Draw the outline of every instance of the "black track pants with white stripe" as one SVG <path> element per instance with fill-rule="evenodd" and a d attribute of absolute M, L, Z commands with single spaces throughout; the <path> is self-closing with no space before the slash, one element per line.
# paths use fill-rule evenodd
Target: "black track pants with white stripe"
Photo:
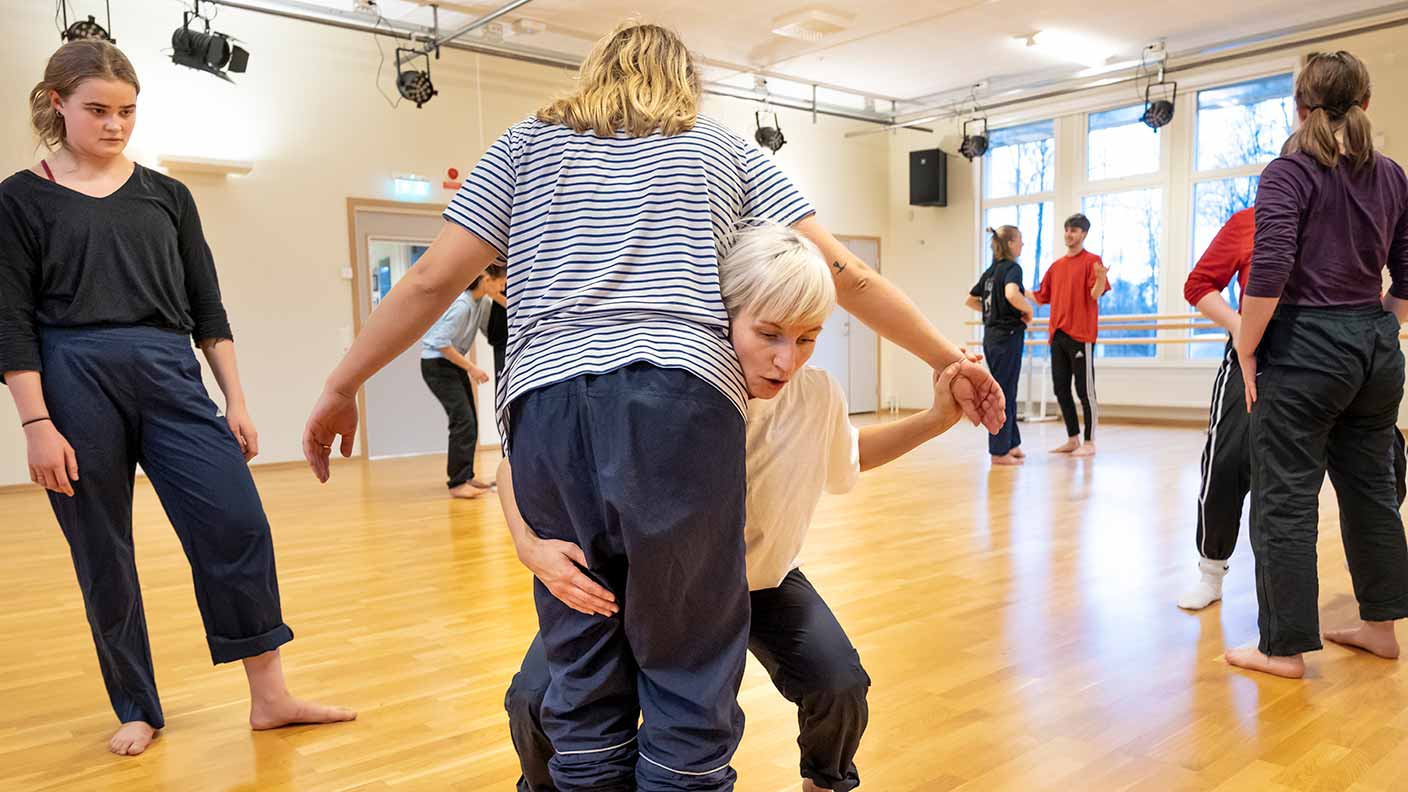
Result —
<path fill-rule="evenodd" d="M 1050 345 L 1052 374 L 1055 394 L 1066 426 L 1068 437 L 1075 437 L 1081 434 L 1080 424 L 1071 390 L 1072 382 L 1074 378 L 1075 394 L 1081 402 L 1085 424 L 1084 439 L 1088 442 L 1092 441 L 1098 415 L 1093 368 L 1094 344 L 1080 342 L 1059 329 L 1053 334 Z"/>
<path fill-rule="evenodd" d="M 1248 444 L 1249 415 L 1246 409 L 1245 392 L 1241 370 L 1235 350 L 1229 340 L 1214 382 L 1207 438 L 1201 460 L 1201 477 L 1197 508 L 1197 544 L 1200 557 L 1217 560 L 1229 560 L 1237 543 L 1243 506 L 1250 487 L 1250 450 Z"/>

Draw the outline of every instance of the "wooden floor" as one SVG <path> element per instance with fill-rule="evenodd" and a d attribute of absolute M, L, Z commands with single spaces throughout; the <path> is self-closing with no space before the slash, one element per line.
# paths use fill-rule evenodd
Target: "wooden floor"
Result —
<path fill-rule="evenodd" d="M 822 502 L 802 567 L 839 614 L 872 677 L 871 723 L 857 761 L 868 790 L 1408 790 L 1408 673 L 1403 665 L 1332 647 L 1310 657 L 1310 677 L 1300 683 L 1230 671 L 1219 655 L 1257 635 L 1251 556 L 1243 536 L 1220 605 L 1191 616 L 1172 604 L 1194 575 L 1194 512 L 1202 434 L 1195 429 L 1107 426 L 1097 459 L 1082 462 L 1043 453 L 1063 434 L 1056 423 L 1022 426 L 1032 458 L 1023 469 L 988 470 L 982 434 L 958 429 L 887 468 L 864 475 L 855 493 Z M 0 495 L 4 547 L 0 574 L 0 790 L 510 790 L 517 773 L 502 708 L 503 691 L 535 629 L 528 575 L 513 556 L 496 500 L 450 502 L 439 480 L 441 460 L 427 458 L 341 464 L 321 489 L 303 469 L 259 469 L 257 477 L 275 529 L 286 618 L 299 637 L 284 652 L 294 690 L 361 710 L 355 724 L 255 734 L 246 729 L 245 681 L 237 666 L 210 667 L 184 556 L 149 488 L 139 483 L 136 542 L 168 728 L 146 756 L 117 759 L 103 749 L 113 725 L 64 542 L 37 490 Z M 751 659 L 741 698 L 749 726 L 735 763 L 741 792 L 798 790 L 795 714 Z M 1321 601 L 1326 624 L 1354 618 L 1355 610 L 1329 489 L 1322 500 Z"/>

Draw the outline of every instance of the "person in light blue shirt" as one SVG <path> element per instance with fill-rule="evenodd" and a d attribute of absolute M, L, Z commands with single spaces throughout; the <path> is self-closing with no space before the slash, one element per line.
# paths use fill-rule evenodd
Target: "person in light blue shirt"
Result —
<path fill-rule="evenodd" d="M 467 357 L 479 332 L 487 329 L 492 305 L 496 296 L 502 294 L 507 272 L 498 265 L 490 267 L 465 290 L 421 339 L 421 370 L 424 381 L 444 408 L 448 418 L 447 487 L 452 498 L 474 499 L 488 491 L 489 485 L 475 479 L 474 465 L 478 439 L 478 420 L 474 389 L 490 377 Z"/>

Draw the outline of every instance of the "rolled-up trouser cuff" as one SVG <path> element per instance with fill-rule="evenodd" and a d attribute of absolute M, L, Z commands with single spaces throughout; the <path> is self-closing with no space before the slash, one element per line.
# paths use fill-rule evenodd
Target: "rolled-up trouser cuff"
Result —
<path fill-rule="evenodd" d="M 276 649 L 292 640 L 294 635 L 290 627 L 282 623 L 276 627 L 262 634 L 245 638 L 227 638 L 216 636 L 207 636 L 213 664 L 227 663 L 252 657 Z"/>

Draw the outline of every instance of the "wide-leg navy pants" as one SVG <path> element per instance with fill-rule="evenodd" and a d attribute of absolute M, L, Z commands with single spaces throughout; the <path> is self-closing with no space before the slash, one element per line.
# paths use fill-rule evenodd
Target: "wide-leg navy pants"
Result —
<path fill-rule="evenodd" d="M 46 328 L 41 332 L 44 394 L 54 425 L 75 449 L 80 474 L 72 497 L 50 492 L 52 508 L 68 541 L 110 700 L 120 722 L 144 721 L 157 728 L 165 725 L 156 687 L 132 540 L 132 503 L 135 466 L 140 464 L 152 483 L 191 564 L 196 597 L 213 662 L 231 662 L 267 652 L 293 639 L 282 619 L 270 526 L 238 443 L 206 391 L 188 334 L 159 329 L 126 326 L 82 329 Z"/>
<path fill-rule="evenodd" d="M 622 610 L 612 618 L 578 613 L 555 598 L 541 583 L 535 582 L 535 597 L 549 676 L 541 721 L 556 750 L 549 766 L 555 786 L 563 792 L 725 791 L 733 789 L 735 775 L 729 763 L 742 735 L 743 715 L 736 702 L 749 640 L 749 597 L 744 563 L 745 427 L 740 411 L 714 387 L 686 371 L 636 364 L 602 375 L 584 375 L 527 393 L 512 403 L 511 453 L 516 497 L 525 520 L 542 538 L 569 541 L 583 548 L 589 573 L 615 594 Z"/>

